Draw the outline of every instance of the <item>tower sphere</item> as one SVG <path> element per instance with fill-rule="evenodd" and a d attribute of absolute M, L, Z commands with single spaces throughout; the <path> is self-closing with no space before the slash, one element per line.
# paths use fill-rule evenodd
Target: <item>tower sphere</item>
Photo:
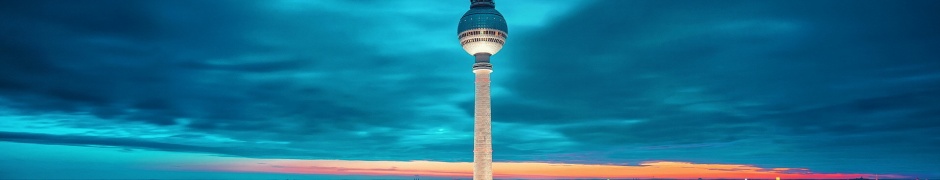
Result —
<path fill-rule="evenodd" d="M 469 54 L 474 55 L 481 53 L 486 53 L 492 55 L 497 53 L 503 46 L 508 35 L 508 30 L 506 22 L 502 15 L 495 8 L 495 3 L 491 0 L 471 0 L 471 8 L 462 17 L 458 26 L 458 37 L 463 47 Z"/>

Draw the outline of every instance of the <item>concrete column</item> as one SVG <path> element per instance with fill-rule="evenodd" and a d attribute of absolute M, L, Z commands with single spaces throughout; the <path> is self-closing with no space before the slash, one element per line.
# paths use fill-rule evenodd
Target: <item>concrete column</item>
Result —
<path fill-rule="evenodd" d="M 492 180 L 492 151 L 491 128 L 490 73 L 493 71 L 489 69 L 474 69 L 475 79 L 475 95 L 474 128 L 474 180 Z"/>

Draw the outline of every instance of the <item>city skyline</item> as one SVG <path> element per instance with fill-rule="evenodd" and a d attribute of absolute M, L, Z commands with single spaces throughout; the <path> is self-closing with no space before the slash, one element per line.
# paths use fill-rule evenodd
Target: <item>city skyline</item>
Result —
<path fill-rule="evenodd" d="M 454 31 L 468 7 L 468 0 L 360 1 L 335 0 L 211 1 L 68 1 L 0 1 L 0 85 L 0 179 L 256 178 L 261 179 L 405 179 L 420 175 L 421 179 L 471 179 L 474 130 L 475 76 L 470 75 L 471 60 Z M 940 2 L 926 0 L 716 1 L 670 0 L 503 0 L 495 2 L 513 36 L 495 57 L 491 88 L 493 169 L 495 178 L 684 178 L 771 179 L 820 178 L 901 178 L 940 179 L 940 139 L 934 135 L 940 128 L 940 34 L 940 17 L 933 15 Z"/>

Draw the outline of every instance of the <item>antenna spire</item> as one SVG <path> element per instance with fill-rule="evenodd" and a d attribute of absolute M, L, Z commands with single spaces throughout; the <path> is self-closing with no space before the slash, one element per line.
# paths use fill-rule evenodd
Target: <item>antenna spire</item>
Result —
<path fill-rule="evenodd" d="M 494 0 L 470 0 L 471 2 L 471 8 L 482 7 L 495 7 L 495 3 Z"/>

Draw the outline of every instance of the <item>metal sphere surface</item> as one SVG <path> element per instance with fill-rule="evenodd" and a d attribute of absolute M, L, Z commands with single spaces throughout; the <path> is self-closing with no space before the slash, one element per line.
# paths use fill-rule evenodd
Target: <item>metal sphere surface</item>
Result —
<path fill-rule="evenodd" d="M 508 29 L 507 24 L 505 20 L 501 14 L 493 7 L 474 7 L 467 11 L 461 19 L 457 31 L 459 33 L 472 29 L 483 28 L 494 29 L 502 31 L 508 33 Z"/>
<path fill-rule="evenodd" d="M 472 55 L 480 53 L 491 54 L 496 54 L 503 46 L 508 36 L 508 29 L 507 24 L 501 13 L 495 9 L 495 3 L 491 0 L 471 0 L 471 7 L 462 17 L 458 26 L 458 38 L 466 52 Z"/>

